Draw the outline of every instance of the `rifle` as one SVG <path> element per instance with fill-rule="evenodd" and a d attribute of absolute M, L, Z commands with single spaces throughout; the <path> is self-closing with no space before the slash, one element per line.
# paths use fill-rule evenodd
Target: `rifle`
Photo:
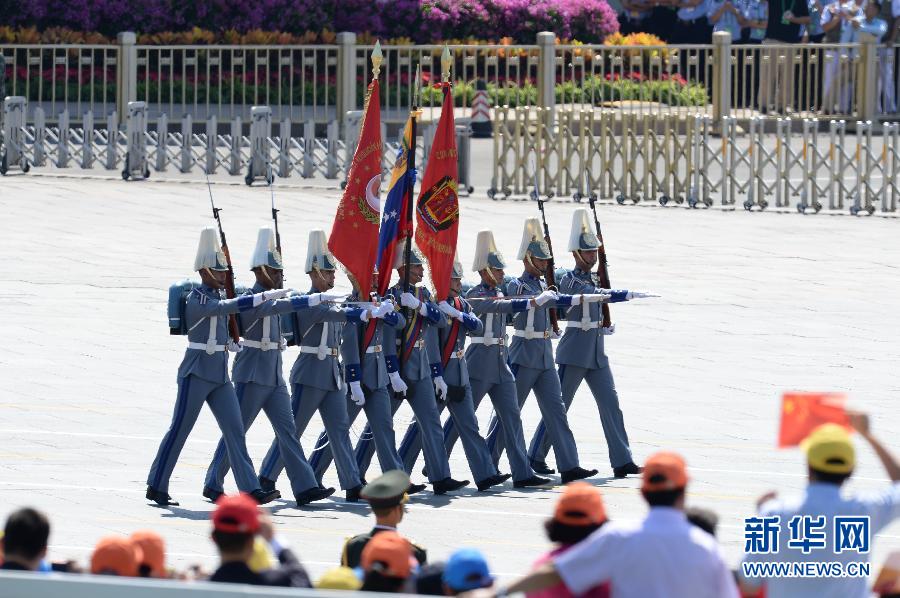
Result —
<path fill-rule="evenodd" d="M 601 229 L 596 209 L 596 204 L 597 198 L 596 194 L 590 193 L 588 200 L 594 216 L 596 232 L 599 242 L 597 272 L 599 286 L 604 289 L 611 289 L 611 283 L 609 278 L 607 257 Z M 612 325 L 611 320 L 609 304 L 605 302 L 601 304 L 602 315 L 603 317 L 602 328 L 608 328 Z"/>
<path fill-rule="evenodd" d="M 269 165 L 269 172 L 267 178 L 269 182 L 271 201 L 271 213 L 274 224 L 276 249 L 281 256 L 282 250 L 280 238 L 280 234 L 278 224 L 278 210 L 275 205 L 274 188 L 274 177 L 271 172 L 271 165 Z M 284 278 L 282 275 L 282 281 L 279 288 L 283 288 L 284 284 Z"/>
<path fill-rule="evenodd" d="M 550 256 L 544 275 L 548 288 L 556 290 L 557 288 L 555 277 L 555 262 L 550 234 L 545 214 L 544 203 L 550 199 L 549 195 L 546 199 L 542 199 L 539 192 L 537 170 L 535 165 L 534 172 L 534 189 L 532 197 L 537 201 L 541 216 L 544 234 L 544 239 L 549 249 Z M 554 308 L 549 310 L 549 316 L 552 328 L 555 335 L 559 336 L 560 330 L 558 322 L 558 311 Z"/>
<path fill-rule="evenodd" d="M 231 299 L 236 296 L 234 278 L 234 274 L 229 250 L 219 214 L 221 210 L 215 206 L 208 175 L 205 171 L 207 185 L 213 214 L 218 226 L 221 248 L 225 256 L 228 269 L 226 276 L 225 286 L 226 298 Z M 229 333 L 232 339 L 235 343 L 239 343 L 240 339 L 240 334 L 236 317 L 233 313 L 229 318 L 228 323 Z"/>

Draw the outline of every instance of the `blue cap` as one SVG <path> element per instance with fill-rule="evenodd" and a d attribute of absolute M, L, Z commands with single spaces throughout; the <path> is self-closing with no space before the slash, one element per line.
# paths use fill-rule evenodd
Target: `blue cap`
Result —
<path fill-rule="evenodd" d="M 443 575 L 443 581 L 451 589 L 458 592 L 488 587 L 493 584 L 494 578 L 490 573 L 488 565 L 482 553 L 475 549 L 460 549 L 452 554 L 446 563 Z"/>

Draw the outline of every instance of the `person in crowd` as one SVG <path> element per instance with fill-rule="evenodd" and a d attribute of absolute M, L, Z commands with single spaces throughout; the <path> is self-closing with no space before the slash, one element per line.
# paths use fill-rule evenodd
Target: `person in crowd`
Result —
<path fill-rule="evenodd" d="M 138 577 L 140 573 L 140 568 L 143 561 L 143 553 L 141 547 L 130 538 L 113 535 L 102 537 L 98 542 L 91 556 L 90 573 L 97 575 L 108 575 L 124 577 Z"/>
<path fill-rule="evenodd" d="M 785 44 L 795 44 L 800 41 L 801 27 L 810 23 L 810 18 L 807 0 L 770 0 L 767 15 L 766 33 L 762 42 L 763 46 L 776 45 L 780 48 L 762 48 L 758 97 L 758 105 L 764 114 L 771 111 L 786 112 L 793 109 L 794 71 L 793 50 L 784 47 Z"/>
<path fill-rule="evenodd" d="M 412 545 L 407 539 L 392 531 L 386 531 L 375 536 L 367 544 L 362 553 L 361 565 L 364 571 L 364 579 L 361 591 L 389 593 L 398 593 L 402 590 L 413 573 L 416 560 L 413 555 Z"/>
<path fill-rule="evenodd" d="M 37 571 L 47 552 L 50 527 L 47 517 L 42 513 L 32 508 L 21 508 L 10 514 L 6 521 L 0 546 L 0 569 L 7 570 L 30 571 Z"/>
<path fill-rule="evenodd" d="M 785 553 L 792 536 L 788 527 L 795 516 L 811 516 L 818 524 L 818 518 L 824 517 L 827 527 L 834 529 L 836 516 L 868 517 L 870 539 L 893 521 L 900 518 L 900 461 L 871 433 L 868 415 L 857 412 L 849 412 L 850 424 L 875 452 L 891 481 L 890 485 L 875 494 L 842 496 L 841 489 L 854 473 L 857 460 L 855 447 L 846 429 L 836 424 L 825 424 L 816 429 L 802 444 L 806 457 L 809 483 L 801 496 L 781 499 L 769 493 L 759 509 L 759 518 L 777 518 L 780 531 L 778 551 L 768 554 L 747 554 L 744 561 L 750 563 L 767 561 Z M 864 577 L 808 578 L 745 578 L 742 571 L 741 583 L 748 591 L 765 584 L 767 598 L 789 597 L 794 598 L 814 597 L 819 598 L 860 598 L 868 596 L 867 581 Z M 845 567 L 850 563 L 868 562 L 872 551 L 838 550 L 836 534 L 830 531 L 824 534 L 822 551 L 812 550 L 807 554 L 800 550 L 790 550 L 791 559 L 803 561 L 819 561 L 822 554 L 827 554 L 830 561 L 842 562 Z"/>
<path fill-rule="evenodd" d="M 344 566 L 331 569 L 325 572 L 315 585 L 315 589 L 332 590 L 343 590 L 356 591 L 360 589 L 362 585 L 362 581 L 352 569 Z"/>
<path fill-rule="evenodd" d="M 446 563 L 442 577 L 445 596 L 455 596 L 464 592 L 491 587 L 494 582 L 494 577 L 491 573 L 486 559 L 482 553 L 476 549 L 467 548 L 458 550 L 452 554 Z"/>
<path fill-rule="evenodd" d="M 149 530 L 140 530 L 133 533 L 130 537 L 131 541 L 137 545 L 140 549 L 142 554 L 142 559 L 139 564 L 139 576 L 144 577 L 164 578 L 168 576 L 165 564 L 165 544 L 163 538 L 156 532 Z"/>
<path fill-rule="evenodd" d="M 687 507 L 685 511 L 688 522 L 715 537 L 719 519 L 717 514 L 711 510 L 698 507 Z"/>

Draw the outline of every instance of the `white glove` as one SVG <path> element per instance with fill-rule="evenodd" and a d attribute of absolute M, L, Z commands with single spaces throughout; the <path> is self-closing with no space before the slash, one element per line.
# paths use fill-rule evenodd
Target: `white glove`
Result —
<path fill-rule="evenodd" d="M 337 302 L 342 301 L 349 295 L 342 293 L 329 293 L 326 292 L 322 293 L 318 293 L 310 294 L 308 302 L 310 307 L 314 307 L 324 302 Z"/>
<path fill-rule="evenodd" d="M 583 295 L 583 299 L 585 303 L 598 303 L 608 302 L 611 297 L 611 294 L 595 293 L 593 294 L 587 294 Z"/>
<path fill-rule="evenodd" d="M 558 298 L 558 294 L 554 291 L 550 290 L 545 290 L 533 299 L 538 306 L 542 306 L 552 300 L 556 300 Z"/>
<path fill-rule="evenodd" d="M 410 308 L 415 309 L 419 308 L 422 302 L 409 292 L 403 292 L 400 297 L 401 305 Z"/>
<path fill-rule="evenodd" d="M 561 330 L 559 331 L 551 331 L 551 337 L 550 335 L 551 340 L 558 340 L 562 338 L 562 332 Z"/>
<path fill-rule="evenodd" d="M 434 385 L 437 399 L 442 402 L 447 399 L 448 387 L 442 376 L 437 376 L 433 378 Z"/>
<path fill-rule="evenodd" d="M 227 341 L 227 351 L 235 353 L 242 352 L 243 346 L 239 344 L 234 342 L 232 338 Z"/>
<path fill-rule="evenodd" d="M 405 396 L 408 389 L 407 385 L 402 379 L 399 372 L 392 372 L 388 374 L 388 375 L 392 389 L 396 392 L 401 394 Z"/>
<path fill-rule="evenodd" d="M 645 298 L 660 297 L 660 295 L 651 292 L 629 291 L 626 295 L 626 300 L 638 299 Z"/>
<path fill-rule="evenodd" d="M 583 295 L 572 295 L 571 302 L 571 306 L 577 306 L 581 303 Z"/>
<path fill-rule="evenodd" d="M 265 292 L 260 292 L 262 293 L 252 294 L 252 304 L 254 308 L 258 307 L 268 299 Z"/>
<path fill-rule="evenodd" d="M 394 311 L 394 304 L 390 301 L 387 300 L 383 302 L 378 307 L 374 307 L 370 310 L 372 317 L 377 318 L 382 318 L 386 315 Z"/>
<path fill-rule="evenodd" d="M 609 327 L 605 327 L 601 328 L 601 334 L 604 335 L 613 335 L 615 332 L 615 324 L 611 324 L 611 326 Z"/>
<path fill-rule="evenodd" d="M 276 300 L 281 299 L 287 296 L 292 290 L 290 289 L 270 289 L 272 290 L 265 291 L 261 294 L 265 300 Z"/>
<path fill-rule="evenodd" d="M 365 309 L 360 312 L 359 319 L 363 322 L 368 322 L 371 316 L 372 312 L 371 308 L 367 309 Z"/>
<path fill-rule="evenodd" d="M 360 407 L 364 406 L 366 399 L 360 383 L 359 381 L 350 381 L 349 385 L 351 393 L 351 399 L 356 405 Z"/>
<path fill-rule="evenodd" d="M 441 301 L 438 305 L 439 310 L 446 315 L 456 319 L 461 320 L 462 318 L 462 312 L 461 312 L 452 306 L 446 301 Z"/>

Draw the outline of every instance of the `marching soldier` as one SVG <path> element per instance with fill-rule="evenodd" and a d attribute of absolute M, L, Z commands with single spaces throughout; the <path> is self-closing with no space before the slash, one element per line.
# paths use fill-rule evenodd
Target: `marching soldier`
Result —
<path fill-rule="evenodd" d="M 438 307 L 450 320 L 450 325 L 445 328 L 429 328 L 429 354 L 439 356 L 438 369 L 447 387 L 446 400 L 438 408 L 439 413 L 446 406 L 462 438 L 463 447 L 479 492 L 500 484 L 511 478 L 510 474 L 500 474 L 494 464 L 484 439 L 480 435 L 473 402 L 464 350 L 467 333 L 478 335 L 483 334 L 483 322 L 471 313 L 471 305 L 459 295 L 462 287 L 463 268 L 455 259 L 451 276 L 449 299 L 439 303 Z M 418 426 L 410 426 L 401 444 L 400 452 L 407 470 L 411 470 L 414 466 L 422 447 Z"/>
<path fill-rule="evenodd" d="M 299 337 L 298 344 L 300 353 L 291 370 L 292 404 L 297 437 L 301 437 L 313 415 L 319 411 L 334 453 L 341 488 L 345 490 L 347 502 L 357 502 L 362 487 L 360 475 L 353 457 L 349 436 L 349 425 L 346 403 L 347 390 L 338 358 L 342 324 L 346 322 L 365 321 L 374 316 L 368 309 L 320 304 L 296 313 Z M 306 269 L 312 284 L 310 296 L 330 290 L 334 285 L 336 261 L 327 248 L 325 231 L 313 230 L 309 235 Z M 276 440 L 271 446 L 264 460 L 260 473 L 260 481 L 264 488 L 273 487 L 283 467 L 281 451 Z"/>
<path fill-rule="evenodd" d="M 341 565 L 346 567 L 355 568 L 361 564 L 361 555 L 366 545 L 376 534 L 386 531 L 396 532 L 398 524 L 402 521 L 405 513 L 405 505 L 408 499 L 407 488 L 411 485 L 409 476 L 401 470 L 390 470 L 377 478 L 363 488 L 362 498 L 369 503 L 376 518 L 376 524 L 371 531 L 348 539 L 343 547 L 341 559 Z M 426 551 L 419 546 L 412 544 L 414 556 L 420 564 L 424 564 L 427 559 Z"/>
<path fill-rule="evenodd" d="M 281 331 L 281 314 L 317 305 L 322 301 L 335 300 L 341 296 L 323 293 L 318 295 L 298 296 L 263 304 L 239 314 L 243 336 L 242 349 L 236 356 L 232 372 L 245 430 L 249 428 L 261 410 L 265 411 L 272 425 L 298 507 L 334 494 L 335 489 L 320 487 L 296 437 L 290 398 L 282 371 L 282 352 L 286 347 Z M 267 226 L 259 229 L 257 243 L 251 261 L 251 268 L 257 281 L 248 294 L 260 293 L 282 287 L 282 259 L 275 246 L 273 230 Z M 223 480 L 230 466 L 224 440 L 220 440 L 207 473 L 203 496 L 214 502 L 223 494 Z"/>
<path fill-rule="evenodd" d="M 247 449 L 238 400 L 228 373 L 228 315 L 258 307 L 268 300 L 283 298 L 286 291 L 275 289 L 227 300 L 221 296 L 229 266 L 220 246 L 215 229 L 209 227 L 202 231 L 193 269 L 200 274 L 202 284 L 189 293 L 184 307 L 189 343 L 178 371 L 178 393 L 172 421 L 150 469 L 146 498 L 162 506 L 175 506 L 179 505 L 168 493 L 169 480 L 179 455 L 204 403 L 208 402 L 221 429 L 229 460 L 233 465 L 238 488 L 264 505 L 277 497 L 277 492 L 261 490 Z"/>
<path fill-rule="evenodd" d="M 535 217 L 526 220 L 518 256 L 524 263 L 525 271 L 519 278 L 511 281 L 506 288 L 510 297 L 529 296 L 528 309 L 514 314 L 513 321 L 515 329 L 509 351 L 510 363 L 516 384 L 518 404 L 520 409 L 533 389 L 550 437 L 560 468 L 562 484 L 597 475 L 597 469 L 588 470 L 580 467 L 575 441 L 567 420 L 565 407 L 562 401 L 560 382 L 553 361 L 551 337 L 553 333 L 548 309 L 578 305 L 583 301 L 597 302 L 607 299 L 608 295 L 597 294 L 585 295 L 561 295 L 547 288 L 541 277 L 549 265 L 552 255 L 541 234 L 540 221 Z M 496 416 L 492 422 L 488 442 L 493 449 L 495 462 L 502 452 L 504 429 L 496 424 Z"/>
<path fill-rule="evenodd" d="M 530 466 L 526 454 L 524 437 L 514 375 L 510 369 L 505 334 L 507 314 L 523 312 L 528 308 L 528 299 L 505 299 L 502 291 L 498 288 L 504 279 L 505 260 L 496 247 L 492 231 L 484 230 L 478 233 L 473 269 L 481 278 L 481 283 L 470 289 L 467 295 L 473 311 L 483 322 L 483 329 L 477 333 L 471 332 L 465 357 L 474 409 L 479 405 L 485 395 L 489 395 L 495 411 L 505 433 L 503 437 L 506 447 L 512 473 L 514 487 L 519 488 L 542 486 L 551 480 L 536 475 Z M 459 435 L 454 421 L 451 417 L 445 424 L 445 441 L 448 455 Z"/>
<path fill-rule="evenodd" d="M 394 307 L 393 301 L 389 298 L 383 301 L 380 308 L 384 318 L 372 318 L 366 323 L 344 324 L 341 351 L 353 404 L 348 406 L 348 414 L 351 425 L 361 410 L 365 411 L 371 433 L 362 442 L 368 442 L 369 437 L 373 438 L 382 472 L 404 468 L 397 451 L 392 418 L 393 414 L 390 396 L 387 389 L 388 375 L 385 363 L 383 339 L 383 327 L 389 326 L 395 329 L 403 329 L 406 320 Z M 316 478 L 320 480 L 332 461 L 332 452 L 325 431 L 318 438 L 316 450 L 310 455 L 310 463 L 315 471 Z M 359 301 L 365 299 L 353 277 L 354 292 L 350 300 Z M 425 490 L 425 485 L 411 484 L 406 490 L 409 495 Z M 373 287 L 377 279 L 377 274 L 373 281 Z"/>
<path fill-rule="evenodd" d="M 567 411 L 579 386 L 586 379 L 597 404 L 614 474 L 618 478 L 641 473 L 643 469 L 634 463 L 608 359 L 604 351 L 604 336 L 613 332 L 602 328 L 602 315 L 599 303 L 591 302 L 572 307 L 567 311 L 565 332 L 557 347 L 556 360 L 561 385 L 563 402 Z M 610 302 L 618 302 L 646 296 L 648 294 L 621 290 L 608 290 L 599 288 L 592 277 L 591 271 L 598 261 L 599 239 L 586 209 L 578 209 L 574 211 L 568 248 L 574 256 L 576 267 L 562 276 L 559 282 L 560 292 L 573 295 L 611 294 Z M 542 420 L 529 445 L 529 457 L 537 470 L 551 473 L 545 462 L 550 443 Z"/>
<path fill-rule="evenodd" d="M 405 271 L 403 251 L 398 251 L 393 265 L 400 277 L 399 282 L 388 290 L 388 294 L 398 303 L 409 310 L 405 326 L 401 331 L 386 326 L 384 330 L 384 345 L 390 348 L 385 357 L 389 380 L 394 391 L 408 401 L 415 415 L 416 423 L 422 436 L 424 454 L 428 478 L 435 494 L 443 494 L 467 486 L 470 482 L 456 480 L 451 477 L 447 453 L 443 447 L 441 426 L 436 404 L 437 400 L 445 400 L 446 384 L 428 353 L 425 343 L 425 329 L 430 326 L 445 327 L 447 322 L 441 311 L 430 299 L 430 293 L 424 287 L 418 286 L 424 277 L 423 255 L 413 246 L 409 270 L 409 288 L 402 289 Z M 372 455 L 372 444 L 361 442 L 357 448 L 357 459 L 361 471 L 366 471 Z M 400 405 L 400 400 L 395 398 L 392 402 L 392 409 L 395 413 Z M 368 426 L 363 436 L 371 432 Z M 436 389 L 442 393 L 436 397 Z"/>

